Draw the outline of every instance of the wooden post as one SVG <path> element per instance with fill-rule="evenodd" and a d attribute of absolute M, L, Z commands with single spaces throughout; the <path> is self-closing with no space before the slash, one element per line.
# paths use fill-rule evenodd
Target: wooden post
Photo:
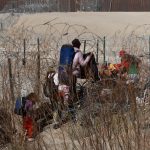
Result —
<path fill-rule="evenodd" d="M 105 41 L 106 39 L 104 35 L 103 44 L 103 48 L 104 56 L 103 54 L 104 58 L 104 64 L 106 61 L 106 45 Z"/>
<path fill-rule="evenodd" d="M 149 58 L 149 64 L 150 62 L 150 35 L 149 38 L 149 54 L 148 52 Z"/>
<path fill-rule="evenodd" d="M 99 48 L 99 40 L 97 40 L 97 48 L 96 59 L 97 65 L 98 63 L 98 58 L 99 52 L 98 54 Z"/>
<path fill-rule="evenodd" d="M 150 69 L 150 35 L 149 38 L 149 50 L 148 54 L 149 62 L 149 71 Z"/>
<path fill-rule="evenodd" d="M 37 39 L 38 49 L 37 62 L 37 93 L 40 98 L 40 43 L 39 38 Z"/>
<path fill-rule="evenodd" d="M 9 76 L 10 88 L 11 94 L 11 98 L 13 102 L 15 101 L 14 90 L 13 78 L 12 73 L 12 69 L 11 60 L 12 59 L 8 58 L 8 62 Z"/>
<path fill-rule="evenodd" d="M 26 61 L 26 41 L 25 38 L 23 43 L 24 45 L 24 51 L 23 58 L 22 62 L 25 67 Z"/>
<path fill-rule="evenodd" d="M 85 53 L 86 49 L 85 51 L 86 47 L 86 39 L 84 42 L 84 55 Z"/>

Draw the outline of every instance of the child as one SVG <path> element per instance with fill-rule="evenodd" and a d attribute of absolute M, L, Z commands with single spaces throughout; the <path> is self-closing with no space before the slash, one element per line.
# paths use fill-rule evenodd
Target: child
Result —
<path fill-rule="evenodd" d="M 33 137 L 35 136 L 33 135 L 35 130 L 35 126 L 33 116 L 33 105 L 36 103 L 37 99 L 37 95 L 34 93 L 30 93 L 26 98 L 25 107 L 25 111 L 23 115 L 23 128 L 25 129 L 26 133 L 26 134 L 28 141 L 33 141 L 34 139 Z"/>

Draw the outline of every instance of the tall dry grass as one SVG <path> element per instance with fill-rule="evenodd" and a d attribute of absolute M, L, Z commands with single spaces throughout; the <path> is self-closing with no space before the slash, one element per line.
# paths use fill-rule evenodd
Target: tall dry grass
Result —
<path fill-rule="evenodd" d="M 13 111 L 14 109 L 15 99 L 12 101 L 10 86 L 8 63 L 8 58 L 11 58 L 12 72 L 12 82 L 14 89 L 14 93 L 15 98 L 20 95 L 24 96 L 26 94 L 32 91 L 37 91 L 38 79 L 37 74 L 39 69 L 37 60 L 38 52 L 37 37 L 40 41 L 40 93 L 36 93 L 40 95 L 40 103 L 49 100 L 45 98 L 42 90 L 42 86 L 45 80 L 46 73 L 50 65 L 57 68 L 59 55 L 60 46 L 65 43 L 70 42 L 73 38 L 78 37 L 83 42 L 87 40 L 86 50 L 96 52 L 97 39 L 100 41 L 99 48 L 99 59 L 100 65 L 103 61 L 103 47 L 102 38 L 99 36 L 89 32 L 87 28 L 79 25 L 70 25 L 62 23 L 54 24 L 50 22 L 45 29 L 45 33 L 41 34 L 36 34 L 35 29 L 36 27 L 33 28 L 21 26 L 16 28 L 11 28 L 6 31 L 2 31 L 0 36 L 1 60 L 0 58 L 1 63 L 0 68 L 1 75 L 0 80 L 1 84 L 0 103 L 0 110 L 4 109 L 5 114 L 10 114 L 10 118 L 0 112 L 2 118 L 0 127 L 6 131 L 6 137 L 3 138 L 2 144 L 9 149 L 20 150 L 26 149 L 31 150 L 35 149 L 39 150 L 60 149 L 76 149 L 89 150 L 93 149 L 98 150 L 114 150 L 125 150 L 129 149 L 133 150 L 148 150 L 150 147 L 149 137 L 150 139 L 150 120 L 149 115 L 150 109 L 149 104 L 147 105 L 138 106 L 134 103 L 130 107 L 125 104 L 121 105 L 116 105 L 115 100 L 126 99 L 128 92 L 120 85 L 118 89 L 113 89 L 113 95 L 106 95 L 101 98 L 101 89 L 100 85 L 92 84 L 87 85 L 86 106 L 80 110 L 77 111 L 77 123 L 70 121 L 59 129 L 56 130 L 52 129 L 51 125 L 47 126 L 44 131 L 37 136 L 35 141 L 31 143 L 25 142 L 22 127 L 22 118 L 15 115 Z M 107 44 L 106 49 L 108 58 L 106 60 L 116 62 L 118 50 L 123 47 L 129 49 L 129 52 L 138 55 L 144 54 L 142 58 L 143 65 L 142 70 L 140 75 L 141 77 L 139 88 L 143 88 L 146 77 L 149 75 L 148 64 L 148 60 L 146 56 L 148 53 L 148 41 L 147 37 L 139 38 L 135 31 L 128 35 L 124 33 L 107 39 Z M 25 67 L 22 63 L 24 46 L 23 45 L 24 38 L 26 42 L 26 62 Z M 134 102 L 135 101 L 134 88 L 130 89 L 130 100 Z M 101 100 L 105 101 L 109 100 L 110 103 L 101 104 Z M 15 128 L 17 129 L 17 133 L 13 133 Z M 60 26 L 63 26 L 63 30 L 60 31 Z"/>

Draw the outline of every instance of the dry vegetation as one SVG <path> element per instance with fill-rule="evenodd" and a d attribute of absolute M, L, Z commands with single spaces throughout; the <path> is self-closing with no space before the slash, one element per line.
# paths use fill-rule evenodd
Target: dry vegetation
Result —
<path fill-rule="evenodd" d="M 0 77 L 0 104 L 0 129 L 3 127 L 7 134 L 7 137 L 0 138 L 4 140 L 0 143 L 4 146 L 4 149 L 24 150 L 25 149 L 31 150 L 35 149 L 39 150 L 60 149 L 68 150 L 72 149 L 93 150 L 91 149 L 100 150 L 146 150 L 150 149 L 150 116 L 149 118 L 150 108 L 149 103 L 138 106 L 136 106 L 136 113 L 132 107 L 126 106 L 118 106 L 114 108 L 115 104 L 108 103 L 103 105 L 99 102 L 101 98 L 105 100 L 106 96 L 100 98 L 101 88 L 97 85 L 93 84 L 88 87 L 86 100 L 88 105 L 77 112 L 78 120 L 76 124 L 71 121 L 64 125 L 59 129 L 55 130 L 51 128 L 51 124 L 47 126 L 44 131 L 37 136 L 35 142 L 29 143 L 24 141 L 23 133 L 21 128 L 22 122 L 20 117 L 16 116 L 13 112 L 15 99 L 19 95 L 25 95 L 32 91 L 36 91 L 40 89 L 39 95 L 41 103 L 47 100 L 44 96 L 42 88 L 45 78 L 46 72 L 49 66 L 53 66 L 57 69 L 60 46 L 64 43 L 71 42 L 71 39 L 77 37 L 83 41 L 87 40 L 86 50 L 96 52 L 97 46 L 97 39 L 99 42 L 99 63 L 101 64 L 103 60 L 103 37 L 101 37 L 88 31 L 86 27 L 78 25 L 71 25 L 64 23 L 59 23 L 47 22 L 44 34 L 38 34 L 35 32 L 35 28 L 25 27 L 23 24 L 18 27 L 10 28 L 7 30 L 0 31 L 0 46 L 1 50 L 0 69 L 1 74 Z M 107 60 L 111 62 L 117 62 L 117 53 L 119 49 L 123 47 L 132 50 L 131 53 L 138 55 L 145 55 L 141 58 L 144 66 L 141 71 L 141 78 L 139 86 L 142 90 L 146 78 L 149 74 L 148 65 L 148 38 L 143 35 L 140 38 L 136 33 L 136 28 L 130 35 L 122 34 L 117 33 L 112 37 L 107 40 L 107 47 L 106 45 L 107 56 L 111 56 Z M 112 97 L 108 97 L 111 102 L 118 98 L 122 99 L 124 98 L 121 92 L 116 89 L 116 91 Z M 145 28 L 145 33 L 149 27 L 141 26 L 139 28 Z M 130 98 L 134 97 L 134 93 L 132 93 L 132 88 Z M 15 127 L 17 130 L 17 134 L 14 134 Z M 23 59 L 27 62 L 23 66 Z M 3 111 L 12 115 L 3 114 Z M 150 98 L 148 95 L 147 99 L 148 103 Z M 7 62 L 10 57 L 11 63 Z M 11 67 L 12 74 L 10 74 L 10 69 Z M 40 71 L 40 80 L 39 77 L 39 69 Z M 24 55 L 24 48 L 25 50 L 25 58 Z M 5 140 L 7 144 L 5 146 Z M 39 40 L 39 46 L 38 43 L 38 38 Z"/>

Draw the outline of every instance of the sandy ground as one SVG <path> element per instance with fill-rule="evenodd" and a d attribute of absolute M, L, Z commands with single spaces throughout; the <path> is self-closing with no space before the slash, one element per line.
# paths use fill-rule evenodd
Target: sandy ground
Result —
<path fill-rule="evenodd" d="M 24 14 L 19 20 L 18 25 L 23 23 L 27 26 L 35 26 L 51 21 L 51 23 L 67 23 L 71 25 L 77 24 L 80 25 L 86 26 L 89 30 L 90 31 L 96 34 L 105 36 L 112 35 L 117 32 L 123 32 L 128 25 L 128 29 L 127 33 L 131 32 L 134 29 L 138 28 L 138 32 L 141 33 L 143 33 L 144 29 L 143 27 L 145 26 L 149 26 L 150 24 L 150 19 L 149 21 L 150 13 L 144 12 L 110 12 L 112 13 L 104 12 L 97 13 L 93 12 L 77 12 L 75 13 L 39 13 L 28 15 L 30 14 Z M 37 33 L 38 32 L 41 30 L 37 29 Z M 141 28 L 142 25 L 142 30 Z"/>

